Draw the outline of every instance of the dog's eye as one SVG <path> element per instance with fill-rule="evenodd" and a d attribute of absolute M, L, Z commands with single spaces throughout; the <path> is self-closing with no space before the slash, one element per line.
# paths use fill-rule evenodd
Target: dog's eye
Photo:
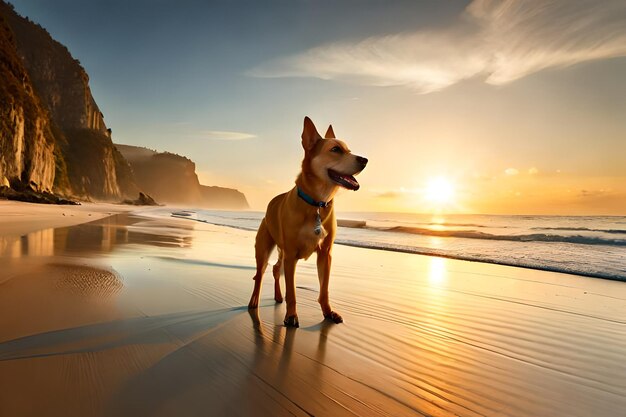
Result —
<path fill-rule="evenodd" d="M 337 146 L 334 147 L 330 149 L 331 152 L 340 153 L 340 154 L 343 153 L 343 149 L 341 147 Z"/>

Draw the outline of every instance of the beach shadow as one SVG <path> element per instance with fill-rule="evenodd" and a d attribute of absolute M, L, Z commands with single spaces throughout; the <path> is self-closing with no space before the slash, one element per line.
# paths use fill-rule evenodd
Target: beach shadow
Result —
<path fill-rule="evenodd" d="M 62 355 L 97 352 L 136 344 L 185 343 L 193 340 L 217 325 L 244 311 L 245 307 L 237 307 L 210 311 L 196 311 L 176 313 L 154 316 L 129 318 L 83 326 L 46 332 L 7 341 L 0 343 L 0 361 L 40 358 Z"/>
<path fill-rule="evenodd" d="M 176 409 L 171 411 L 175 415 L 269 415 L 259 411 L 259 406 L 267 405 L 268 398 L 279 394 L 275 387 L 280 375 L 285 373 L 276 366 L 285 345 L 289 346 L 285 332 L 275 328 L 270 330 L 259 314 L 260 309 L 250 310 L 240 306 L 227 321 L 162 357 L 150 367 L 132 378 L 117 391 L 106 412 L 111 415 L 156 415 L 168 408 L 170 400 L 176 399 Z M 248 320 L 242 313 L 244 309 L 248 311 Z M 280 383 L 288 383 L 288 380 L 280 379 Z M 268 369 L 272 374 L 267 377 Z"/>
<path fill-rule="evenodd" d="M 196 265 L 213 267 L 222 268 L 237 269 L 242 270 L 256 270 L 255 266 L 233 264 L 229 264 L 213 262 L 198 259 L 178 258 L 170 256 L 151 256 L 151 258 L 172 262 L 181 263 L 191 265 Z"/>

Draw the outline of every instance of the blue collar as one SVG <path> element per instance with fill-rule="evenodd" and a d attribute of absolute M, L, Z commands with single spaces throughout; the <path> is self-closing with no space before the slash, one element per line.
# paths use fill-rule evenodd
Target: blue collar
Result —
<path fill-rule="evenodd" d="M 310 205 L 317 207 L 324 208 L 328 206 L 331 202 L 329 202 L 317 201 L 303 191 L 298 187 L 297 188 L 297 192 L 299 197 L 303 200 Z"/>

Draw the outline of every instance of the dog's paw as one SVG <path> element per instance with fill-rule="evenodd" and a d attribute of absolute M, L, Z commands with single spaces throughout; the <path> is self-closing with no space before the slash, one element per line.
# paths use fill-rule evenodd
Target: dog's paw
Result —
<path fill-rule="evenodd" d="M 249 310 L 258 308 L 258 303 L 259 301 L 258 296 L 255 296 L 253 295 L 249 302 L 248 307 Z"/>
<path fill-rule="evenodd" d="M 276 303 L 283 303 L 283 297 L 281 296 L 275 296 L 274 298 Z"/>
<path fill-rule="evenodd" d="M 324 315 L 325 319 L 329 320 L 337 324 L 342 323 L 343 323 L 343 319 L 341 315 L 334 311 L 332 311 L 329 313 Z"/>
<path fill-rule="evenodd" d="M 291 327 L 298 328 L 299 326 L 298 316 L 296 315 L 285 317 L 284 324 L 287 327 Z"/>

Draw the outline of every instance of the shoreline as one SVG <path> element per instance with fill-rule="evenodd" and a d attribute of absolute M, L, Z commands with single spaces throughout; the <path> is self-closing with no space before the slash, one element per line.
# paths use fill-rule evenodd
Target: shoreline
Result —
<path fill-rule="evenodd" d="M 415 249 L 390 246 L 378 246 L 369 244 L 350 241 L 342 241 L 341 238 L 335 240 L 334 244 L 358 248 L 401 253 L 457 260 L 475 263 L 497 265 L 509 267 L 520 268 L 537 271 L 541 271 L 573 275 L 588 278 L 601 279 L 611 281 L 626 282 L 626 277 L 599 273 L 584 273 L 580 271 L 564 269 L 547 266 L 542 267 L 520 263 L 501 261 L 490 259 L 478 259 L 468 256 L 450 254 L 433 251 Z M 170 217 L 206 224 L 222 227 L 252 232 L 256 232 L 256 229 L 244 226 L 239 226 L 221 223 L 212 222 L 187 216 L 180 215 L 173 211 Z M 340 220 L 345 222 L 347 220 Z M 359 221 L 349 220 L 355 222 Z"/>
<path fill-rule="evenodd" d="M 168 212 L 169 218 L 190 221 L 232 229 L 253 232 L 257 230 L 249 227 L 212 222 L 176 214 L 185 208 L 174 206 L 133 206 L 114 203 L 96 202 L 87 202 L 77 206 L 67 205 L 52 205 L 4 200 L 0 200 L 0 237 L 21 236 L 35 231 L 60 227 L 66 227 L 97 220 L 122 213 L 130 213 L 151 218 L 156 217 L 164 218 L 163 212 Z M 488 259 L 477 259 L 470 256 L 457 255 L 417 249 L 387 246 L 383 247 L 369 244 L 338 239 L 334 244 L 344 246 L 433 257 L 463 261 L 482 264 L 487 264 L 572 275 L 588 278 L 599 279 L 620 282 L 626 282 L 626 277 L 600 273 L 586 273 L 579 271 L 547 266 L 543 267 L 532 265 Z M 150 212 L 162 212 L 152 217 Z M 188 209 L 194 211 L 198 209 Z"/>
<path fill-rule="evenodd" d="M 626 278 L 609 275 L 587 273 L 587 274 L 576 271 L 547 267 L 542 268 L 528 265 L 511 263 L 487 259 L 480 260 L 467 257 L 435 253 L 430 252 L 392 247 L 382 248 L 368 246 L 364 244 L 341 242 L 336 241 L 335 244 L 359 248 L 378 250 L 417 255 L 435 257 L 475 263 L 484 264 L 496 265 L 530 270 L 557 273 L 578 276 L 588 278 L 601 279 L 609 281 L 626 282 Z"/>

